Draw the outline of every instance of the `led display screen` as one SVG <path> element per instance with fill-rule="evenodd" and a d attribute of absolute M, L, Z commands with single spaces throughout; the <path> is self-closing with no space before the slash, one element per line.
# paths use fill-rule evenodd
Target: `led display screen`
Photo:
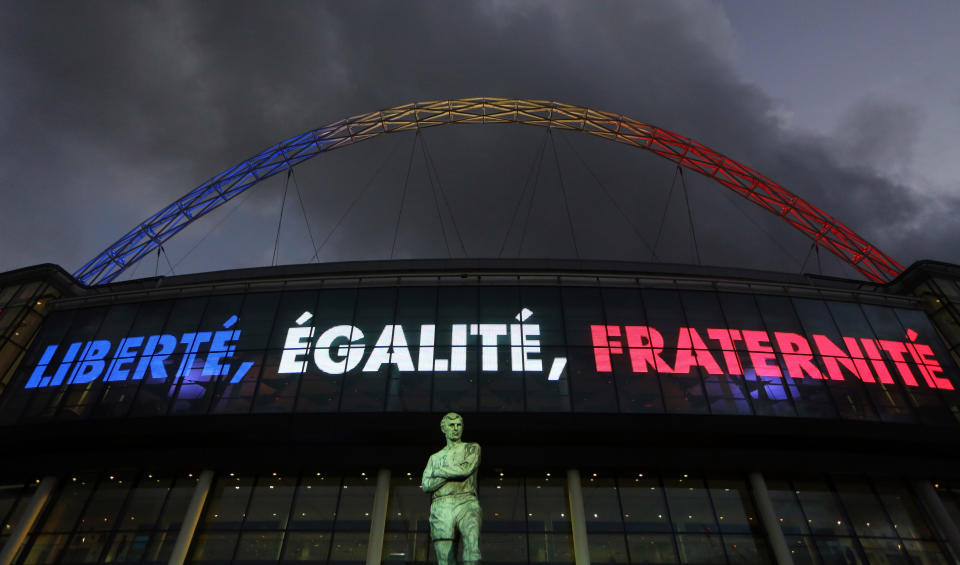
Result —
<path fill-rule="evenodd" d="M 2 420 L 138 415 L 257 412 L 396 411 L 660 412 L 750 414 L 948 423 L 955 421 L 957 370 L 922 311 L 865 304 L 748 294 L 632 288 L 466 286 L 458 287 L 393 287 L 223 295 L 59 311 L 49 317 L 3 399 Z"/>

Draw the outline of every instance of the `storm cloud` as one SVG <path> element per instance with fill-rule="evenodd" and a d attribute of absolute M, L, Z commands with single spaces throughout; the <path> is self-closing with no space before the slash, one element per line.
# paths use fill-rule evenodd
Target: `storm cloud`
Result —
<path fill-rule="evenodd" d="M 143 219 L 218 172 L 287 137 L 356 114 L 412 101 L 481 96 L 551 99 L 620 113 L 691 137 L 759 171 L 836 217 L 905 265 L 923 257 L 959 262 L 955 197 L 911 184 L 906 171 L 919 117 L 913 108 L 870 99 L 849 113 L 832 135 L 813 134 L 785 123 L 774 100 L 739 74 L 733 61 L 736 38 L 721 6 L 703 3 L 529 2 L 429 2 L 377 3 L 251 2 L 6 4 L 0 11 L 0 183 L 4 212 L 0 230 L 0 271 L 51 261 L 73 271 Z M 317 157 L 295 169 L 310 227 L 322 261 L 460 255 L 480 256 L 556 256 L 692 262 L 690 215 L 703 263 L 799 272 L 811 244 L 785 224 L 707 180 L 686 174 L 691 209 L 688 215 L 672 165 L 647 153 L 581 135 L 517 126 L 461 126 L 388 136 Z M 192 226 L 165 247 L 178 272 L 271 264 L 284 179 L 277 176 Z M 281 236 L 280 263 L 308 262 L 314 252 L 294 187 L 289 187 Z M 167 273 L 166 262 L 150 258 L 135 276 Z M 854 272 L 825 257 L 827 273 L 855 277 Z M 447 202 L 436 199 L 430 175 L 435 173 Z M 648 250 L 659 237 L 656 257 Z"/>

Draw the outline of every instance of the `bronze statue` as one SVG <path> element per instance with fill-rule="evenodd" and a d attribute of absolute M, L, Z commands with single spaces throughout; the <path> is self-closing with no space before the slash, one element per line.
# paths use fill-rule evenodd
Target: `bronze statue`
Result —
<path fill-rule="evenodd" d="M 479 539 L 482 516 L 477 497 L 477 471 L 480 460 L 480 445 L 461 441 L 463 418 L 455 413 L 448 413 L 441 419 L 441 429 L 446 438 L 446 447 L 431 455 L 423 473 L 421 487 L 424 492 L 432 493 L 429 523 L 433 542 L 439 565 L 456 565 L 456 532 L 459 531 L 463 546 L 463 565 L 475 565 L 480 562 Z"/>

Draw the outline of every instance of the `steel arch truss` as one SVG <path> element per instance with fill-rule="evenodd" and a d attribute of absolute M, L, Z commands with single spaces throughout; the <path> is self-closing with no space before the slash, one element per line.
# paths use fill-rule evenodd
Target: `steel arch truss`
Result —
<path fill-rule="evenodd" d="M 819 245 L 842 259 L 871 281 L 882 282 L 892 279 L 904 269 L 901 265 L 832 217 L 761 174 L 695 141 L 674 133 L 621 115 L 553 101 L 497 98 L 468 98 L 413 103 L 351 117 L 293 137 L 271 147 L 210 179 L 144 221 L 78 270 L 73 276 L 88 285 L 107 283 L 194 221 L 258 183 L 319 154 L 384 134 L 450 124 L 515 123 L 582 132 L 649 151 L 716 181 L 771 213 L 779 216 Z"/>

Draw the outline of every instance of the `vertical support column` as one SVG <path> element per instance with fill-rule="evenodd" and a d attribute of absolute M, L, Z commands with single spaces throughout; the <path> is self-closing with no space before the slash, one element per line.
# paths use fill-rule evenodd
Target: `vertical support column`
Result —
<path fill-rule="evenodd" d="M 759 514 L 778 565 L 793 565 L 791 554 L 776 516 L 762 473 L 757 472 L 750 472 L 749 477 L 750 484 L 753 492 Z"/>
<path fill-rule="evenodd" d="M 23 515 L 0 552 L 0 565 L 8 565 L 12 562 L 29 532 L 33 527 L 57 483 L 57 479 L 49 475 L 41 480 Z"/>
<path fill-rule="evenodd" d="M 386 517 L 388 507 L 389 493 L 391 474 L 389 469 L 379 469 L 377 476 L 373 510 L 371 520 L 371 526 L 368 541 L 366 560 L 366 565 L 380 565 L 382 557 Z"/>
<path fill-rule="evenodd" d="M 943 504 L 942 501 L 929 481 L 921 480 L 914 483 L 915 488 L 922 501 L 924 506 L 930 514 L 934 517 L 937 526 L 946 539 L 955 555 L 960 555 L 960 530 L 950 516 Z"/>
<path fill-rule="evenodd" d="M 184 517 L 183 523 L 167 565 L 182 565 L 184 562 L 199 521 L 204 504 L 211 487 L 214 474 L 212 470 L 203 470 L 200 475 Z"/>
<path fill-rule="evenodd" d="M 590 559 L 586 528 L 586 523 L 580 474 L 578 469 L 568 469 L 567 474 L 567 486 L 573 538 L 575 565 L 590 565 Z"/>

